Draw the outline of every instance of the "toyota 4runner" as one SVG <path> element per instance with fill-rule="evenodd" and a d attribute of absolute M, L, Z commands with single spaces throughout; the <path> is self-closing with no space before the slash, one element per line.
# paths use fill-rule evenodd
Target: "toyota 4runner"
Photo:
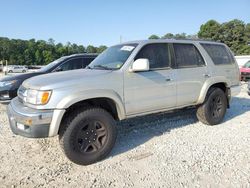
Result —
<path fill-rule="evenodd" d="M 139 116 L 192 106 L 197 108 L 197 118 L 206 125 L 215 125 L 222 122 L 227 109 L 230 105 L 230 98 L 240 92 L 240 75 L 238 66 L 230 50 L 225 44 L 205 41 L 169 40 L 147 40 L 124 43 L 110 47 L 95 59 L 86 69 L 43 75 L 26 80 L 18 90 L 18 97 L 14 98 L 8 106 L 8 115 L 11 129 L 16 134 L 27 137 L 39 138 L 59 135 L 59 142 L 66 156 L 72 161 L 78 164 L 87 165 L 105 158 L 110 152 L 116 140 L 116 121 Z"/>

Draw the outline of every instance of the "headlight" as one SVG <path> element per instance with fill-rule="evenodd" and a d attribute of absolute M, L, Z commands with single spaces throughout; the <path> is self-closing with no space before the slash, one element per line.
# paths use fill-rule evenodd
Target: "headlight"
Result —
<path fill-rule="evenodd" d="M 52 91 L 42 91 L 29 89 L 25 92 L 27 92 L 25 97 L 24 100 L 25 102 L 36 105 L 43 105 L 47 104 L 49 100 L 52 93 Z"/>
<path fill-rule="evenodd" d="M 17 80 L 14 80 L 10 81 L 4 81 L 0 82 L 0 87 L 3 87 L 11 85 L 15 83 L 16 81 L 17 83 Z"/>

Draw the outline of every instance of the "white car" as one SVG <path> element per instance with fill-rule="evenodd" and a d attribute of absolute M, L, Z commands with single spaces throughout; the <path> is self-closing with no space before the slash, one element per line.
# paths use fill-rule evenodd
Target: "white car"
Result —
<path fill-rule="evenodd" d="M 6 65 L 3 69 L 3 72 L 14 73 L 23 73 L 27 72 L 28 69 L 24 66 L 12 65 L 8 66 L 6 68 Z"/>

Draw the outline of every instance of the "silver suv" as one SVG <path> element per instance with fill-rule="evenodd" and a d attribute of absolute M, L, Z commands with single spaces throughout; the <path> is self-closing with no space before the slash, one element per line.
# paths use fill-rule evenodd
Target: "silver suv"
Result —
<path fill-rule="evenodd" d="M 227 109 L 230 105 L 230 97 L 240 92 L 239 69 L 229 48 L 221 43 L 201 41 L 173 40 L 146 40 L 124 43 L 110 47 L 100 55 L 85 69 L 38 76 L 27 80 L 23 83 L 18 92 L 18 97 L 13 99 L 8 107 L 8 115 L 11 128 L 14 133 L 27 137 L 50 137 L 58 135 L 60 144 L 65 154 L 70 160 L 78 164 L 87 165 L 105 158 L 109 153 L 114 145 L 116 138 L 116 121 L 143 115 L 184 108 L 189 106 L 197 107 L 197 118 L 206 125 L 214 125 L 222 122 Z"/>

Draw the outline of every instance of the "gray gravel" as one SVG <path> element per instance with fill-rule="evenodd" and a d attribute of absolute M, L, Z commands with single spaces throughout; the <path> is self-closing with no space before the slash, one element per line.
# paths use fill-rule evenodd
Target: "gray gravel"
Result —
<path fill-rule="evenodd" d="M 250 187 L 250 98 L 246 93 L 246 83 L 242 87 L 242 93 L 233 99 L 231 107 L 227 112 L 225 120 L 222 124 L 215 126 L 207 126 L 197 121 L 194 109 L 189 109 L 167 114 L 161 114 L 132 119 L 119 123 L 118 128 L 119 133 L 117 142 L 110 156 L 105 160 L 89 166 L 79 166 L 68 161 L 62 152 L 58 144 L 58 138 L 42 139 L 29 139 L 14 135 L 10 131 L 8 124 L 6 112 L 6 106 L 0 104 L 0 159 L 1 163 L 0 168 L 0 187 Z"/>

